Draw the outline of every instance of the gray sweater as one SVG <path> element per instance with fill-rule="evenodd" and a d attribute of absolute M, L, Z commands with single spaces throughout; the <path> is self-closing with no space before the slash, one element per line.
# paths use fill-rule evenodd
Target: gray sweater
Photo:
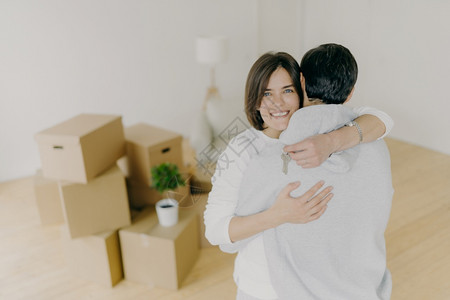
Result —
<path fill-rule="evenodd" d="M 392 285 L 389 271 L 386 266 L 386 256 L 384 234 L 389 216 L 393 192 L 391 176 L 389 152 L 383 140 L 360 145 L 349 150 L 334 154 L 318 168 L 304 169 L 290 161 L 287 175 L 282 172 L 281 150 L 285 144 L 292 144 L 314 134 L 325 133 L 342 126 L 357 116 L 348 108 L 341 105 L 317 105 L 298 110 L 292 117 L 287 128 L 280 137 L 280 143 L 270 145 L 264 149 L 250 162 L 245 174 L 236 211 L 236 215 L 249 215 L 269 208 L 280 191 L 287 183 L 300 180 L 302 185 L 291 194 L 297 196 L 301 195 L 319 180 L 325 180 L 326 184 L 334 187 L 334 198 L 329 202 L 327 212 L 318 220 L 305 224 L 284 224 L 274 229 L 268 230 L 263 233 L 265 249 L 272 283 L 280 299 L 339 299 L 352 300 L 389 299 Z M 249 241 L 245 240 L 234 244 L 223 250 L 230 252 L 237 250 Z"/>

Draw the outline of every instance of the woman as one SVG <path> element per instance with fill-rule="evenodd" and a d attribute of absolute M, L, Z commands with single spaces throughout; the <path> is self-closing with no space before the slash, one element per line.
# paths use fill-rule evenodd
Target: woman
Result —
<path fill-rule="evenodd" d="M 237 202 L 245 202 L 245 186 L 240 186 L 247 168 L 254 158 L 266 147 L 280 143 L 278 137 L 287 126 L 293 113 L 302 107 L 303 101 L 300 84 L 300 67 L 293 57 L 286 53 L 267 53 L 260 57 L 251 68 L 247 80 L 245 96 L 246 113 L 252 128 L 245 131 L 234 138 L 220 157 L 213 180 L 213 187 L 209 197 L 205 213 L 206 237 L 212 244 L 221 246 L 222 250 L 229 252 L 238 251 L 235 263 L 234 279 L 238 287 L 237 299 L 277 299 L 277 295 L 271 286 L 261 233 L 265 230 L 287 223 L 306 223 L 320 218 L 327 208 L 327 204 L 334 195 L 330 193 L 333 187 L 322 188 L 325 182 L 318 182 L 304 194 L 296 198 L 290 197 L 290 192 L 299 187 L 299 182 L 290 183 L 279 193 L 273 205 L 269 207 L 262 207 L 257 211 L 249 211 L 247 215 L 235 216 Z M 308 160 L 316 159 L 320 162 L 334 152 L 340 151 L 359 143 L 359 135 L 355 128 L 343 128 L 328 134 L 314 137 L 308 142 L 315 145 L 315 149 L 324 149 L 321 155 L 309 156 Z M 380 137 L 384 131 L 389 132 L 392 122 L 390 117 L 379 111 L 364 108 L 357 111 L 357 115 L 372 114 L 378 117 L 366 115 L 355 120 L 365 134 L 363 142 L 368 142 Z M 309 148 L 304 151 L 311 155 Z M 299 161 L 306 160 L 302 157 Z"/>

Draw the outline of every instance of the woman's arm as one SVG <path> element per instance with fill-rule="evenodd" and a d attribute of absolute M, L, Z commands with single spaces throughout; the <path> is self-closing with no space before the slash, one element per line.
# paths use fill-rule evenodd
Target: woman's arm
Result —
<path fill-rule="evenodd" d="M 242 180 L 243 174 L 248 164 L 249 158 L 246 152 L 243 152 L 242 155 L 237 156 L 230 147 L 227 147 L 218 160 L 215 173 L 212 179 L 213 184 L 211 192 L 209 194 L 208 199 L 204 213 L 205 235 L 208 241 L 213 245 L 229 244 L 231 243 L 228 232 L 229 223 L 234 216 L 238 202 L 239 188 Z M 226 165 L 222 165 L 222 162 L 230 162 Z"/>
<path fill-rule="evenodd" d="M 310 222 L 317 219 L 325 212 L 328 203 L 334 195 L 330 193 L 333 187 L 325 187 L 322 191 L 318 192 L 323 186 L 324 182 L 320 181 L 315 185 L 302 195 L 295 198 L 290 196 L 291 192 L 299 187 L 300 183 L 296 182 L 288 184 L 279 194 L 273 206 L 267 210 L 253 215 L 242 217 L 234 216 L 229 223 L 229 235 L 232 242 L 239 241 L 248 238 L 268 229 L 273 228 L 285 223 L 291 223 L 302 224 Z"/>
<path fill-rule="evenodd" d="M 287 222 L 294 223 L 306 223 L 318 218 L 325 212 L 327 203 L 333 196 L 330 192 L 332 188 L 328 187 L 317 193 L 323 186 L 324 182 L 319 182 L 300 197 L 292 198 L 289 193 L 299 187 L 299 183 L 293 183 L 286 186 L 280 193 L 272 207 L 263 212 L 241 218 L 235 215 L 242 178 L 250 160 L 249 147 L 242 151 L 233 151 L 228 146 L 217 163 L 230 162 L 222 166 L 218 165 L 213 178 L 214 183 L 210 193 L 204 214 L 205 230 L 205 236 L 212 245 L 220 245 L 222 250 L 231 253 L 236 252 L 241 246 L 237 242 L 252 237 L 265 230 Z M 222 249 L 225 245 L 226 250 Z"/>
<path fill-rule="evenodd" d="M 351 127 L 345 126 L 341 128 L 325 134 L 321 134 L 310 137 L 296 144 L 285 146 L 284 151 L 290 153 L 291 158 L 299 165 L 305 168 L 312 168 L 320 165 L 333 153 L 345 150 L 354 147 L 360 143 L 360 136 L 358 130 L 355 126 Z M 361 107 L 353 110 L 360 116 L 354 120 L 358 123 L 362 133 L 362 143 L 371 142 L 384 137 L 390 132 L 393 126 L 393 121 L 391 117 L 382 111 L 367 107 Z"/>

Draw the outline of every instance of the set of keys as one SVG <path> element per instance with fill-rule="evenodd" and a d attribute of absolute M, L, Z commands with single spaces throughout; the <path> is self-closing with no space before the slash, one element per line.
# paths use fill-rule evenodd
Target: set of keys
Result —
<path fill-rule="evenodd" d="M 281 158 L 283 162 L 282 172 L 285 174 L 289 173 L 288 172 L 288 165 L 291 160 L 291 158 L 288 153 L 284 153 L 284 151 L 281 155 Z"/>

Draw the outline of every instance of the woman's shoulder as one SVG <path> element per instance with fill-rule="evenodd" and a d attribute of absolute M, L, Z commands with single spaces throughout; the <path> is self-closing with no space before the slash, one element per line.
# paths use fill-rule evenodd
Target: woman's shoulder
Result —
<path fill-rule="evenodd" d="M 261 137 L 261 133 L 253 128 L 248 128 L 236 135 L 230 139 L 224 152 L 228 155 L 239 156 L 245 153 L 250 154 L 255 152 L 259 152 L 263 146 L 264 142 Z"/>

